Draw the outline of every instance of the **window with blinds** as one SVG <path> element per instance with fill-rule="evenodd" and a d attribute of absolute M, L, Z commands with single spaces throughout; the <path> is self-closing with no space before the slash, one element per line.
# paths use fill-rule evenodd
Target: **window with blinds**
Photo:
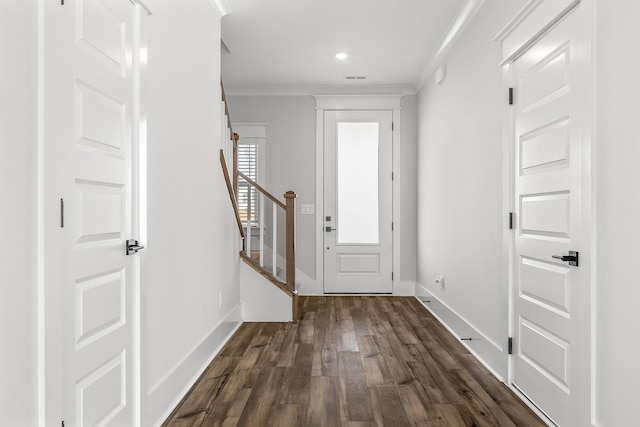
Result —
<path fill-rule="evenodd" d="M 247 182 L 240 178 L 238 184 L 238 204 L 241 220 L 246 223 L 250 221 L 253 227 L 257 227 L 259 219 L 257 214 L 258 210 L 258 202 L 257 191 L 254 187 L 249 186 Z M 258 146 L 257 142 L 241 142 L 238 145 L 238 170 L 255 182 L 258 182 Z"/>

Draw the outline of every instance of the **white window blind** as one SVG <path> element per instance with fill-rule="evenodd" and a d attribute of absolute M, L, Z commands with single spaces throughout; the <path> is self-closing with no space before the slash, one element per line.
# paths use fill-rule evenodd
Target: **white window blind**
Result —
<path fill-rule="evenodd" d="M 238 188 L 238 205 L 240 212 L 240 216 L 243 221 L 251 221 L 253 226 L 258 226 L 258 221 L 257 213 L 258 211 L 258 203 L 257 190 L 249 185 L 244 179 L 239 179 Z M 258 144 L 255 142 L 241 142 L 238 145 L 238 170 L 255 182 L 258 182 Z"/>

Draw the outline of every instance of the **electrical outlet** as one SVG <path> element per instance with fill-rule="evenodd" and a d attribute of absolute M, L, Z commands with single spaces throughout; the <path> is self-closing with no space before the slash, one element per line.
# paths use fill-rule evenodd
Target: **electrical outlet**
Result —
<path fill-rule="evenodd" d="M 434 280 L 436 285 L 442 290 L 444 289 L 444 278 L 442 274 L 437 274 L 439 273 L 435 274 L 434 275 Z"/>
<path fill-rule="evenodd" d="M 219 293 L 219 308 L 222 308 L 223 304 L 223 293 L 221 290 Z"/>

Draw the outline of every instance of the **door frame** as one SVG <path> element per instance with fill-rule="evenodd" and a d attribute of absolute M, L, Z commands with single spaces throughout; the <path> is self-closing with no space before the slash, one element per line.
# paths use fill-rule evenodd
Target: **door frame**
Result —
<path fill-rule="evenodd" d="M 38 352 L 37 356 L 38 397 L 37 406 L 39 427 L 60 424 L 63 415 L 62 400 L 62 318 L 60 293 L 62 288 L 58 274 L 51 274 L 51 264 L 46 247 L 47 231 L 51 229 L 46 223 L 59 221 L 55 195 L 50 194 L 48 182 L 52 173 L 47 167 L 45 146 L 48 140 L 45 130 L 45 89 L 46 67 L 45 59 L 46 15 L 46 0 L 38 0 L 37 104 L 37 291 L 37 330 Z M 132 198 L 132 209 L 139 211 L 132 219 L 132 230 L 137 230 L 142 241 L 146 241 L 146 106 L 141 95 L 141 82 L 146 74 L 146 50 L 147 46 L 143 18 L 153 14 L 146 0 L 130 0 L 135 18 L 134 29 L 139 49 L 134 49 L 132 60 L 139 62 L 139 74 L 134 77 L 134 90 L 137 96 L 131 132 L 139 134 L 137 147 L 132 147 L 132 158 L 133 166 L 131 172 L 137 197 Z M 140 322 L 143 308 L 140 290 L 140 257 L 134 257 L 133 273 L 137 284 L 132 291 L 132 304 L 134 316 L 132 320 L 133 336 L 132 358 L 133 362 L 132 383 L 134 424 L 140 426 L 141 406 L 141 350 L 142 338 Z M 68 7 L 76 7 L 72 2 Z"/>
<path fill-rule="evenodd" d="M 400 219 L 400 172 L 401 122 L 401 102 L 402 94 L 395 94 L 391 95 L 314 95 L 316 102 L 316 231 L 316 294 L 324 295 L 324 215 L 324 137 L 325 111 L 391 111 L 393 124 L 392 137 L 392 171 L 394 171 L 394 178 L 392 184 L 392 220 L 394 224 L 392 243 L 392 268 L 393 272 L 392 289 L 392 294 L 396 295 L 401 292 L 399 288 L 401 273 L 401 233 L 402 225 Z"/>
<path fill-rule="evenodd" d="M 576 8 L 582 8 L 583 18 L 580 36 L 582 61 L 588 64 L 586 76 L 582 76 L 587 90 L 583 96 L 584 114 L 584 124 L 580 134 L 589 141 L 582 153 L 581 165 L 585 166 L 581 172 L 581 213 L 583 217 L 581 243 L 582 249 L 589 257 L 584 267 L 589 269 L 588 289 L 586 293 L 585 311 L 581 317 L 587 325 L 578 341 L 583 343 L 585 358 L 576 368 L 581 374 L 573 387 L 580 393 L 579 406 L 576 410 L 580 417 L 578 425 L 594 425 L 595 415 L 595 319 L 596 260 L 595 229 L 595 157 L 594 119 L 595 101 L 593 38 L 593 0 L 529 0 L 521 10 L 494 39 L 502 45 L 502 58 L 503 86 L 506 100 L 509 89 L 515 87 L 513 62 L 529 49 L 536 41 Z M 509 229 L 509 212 L 515 212 L 515 169 L 517 162 L 515 155 L 515 109 L 506 102 L 502 113 L 503 129 L 503 204 L 504 216 L 503 251 L 504 267 L 502 276 L 508 285 L 508 337 L 513 337 L 516 325 L 515 312 L 516 287 L 515 278 L 516 247 L 515 240 L 519 218 L 514 218 L 513 231 Z M 544 421 L 549 419 L 512 384 L 514 373 L 514 356 L 507 355 L 507 386 Z"/>

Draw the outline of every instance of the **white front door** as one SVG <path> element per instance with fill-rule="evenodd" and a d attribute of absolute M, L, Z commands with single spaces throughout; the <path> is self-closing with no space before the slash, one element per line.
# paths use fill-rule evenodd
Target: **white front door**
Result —
<path fill-rule="evenodd" d="M 588 65 L 581 40 L 582 11 L 578 7 L 530 47 L 512 64 L 515 90 L 515 198 L 517 225 L 515 238 L 514 349 L 512 383 L 556 424 L 567 427 L 579 425 L 581 393 L 588 388 L 590 267 L 591 259 L 588 235 L 590 223 L 588 200 L 590 187 L 588 104 Z M 569 256 L 577 252 L 578 265 L 556 258 Z"/>
<path fill-rule="evenodd" d="M 134 326 L 139 308 L 132 302 L 137 286 L 137 256 L 125 254 L 125 241 L 137 236 L 136 204 L 137 184 L 133 178 L 138 141 L 136 122 L 138 118 L 139 34 L 139 10 L 128 0 L 66 0 L 62 2 L 47 2 L 45 13 L 45 99 L 44 112 L 46 240 L 45 258 L 59 260 L 58 268 L 49 267 L 44 276 L 49 292 L 59 291 L 60 314 L 62 414 L 66 426 L 136 426 L 134 370 L 135 364 Z M 51 210 L 47 207 L 60 203 L 60 209 Z"/>
<path fill-rule="evenodd" d="M 392 293 L 392 111 L 325 111 L 324 170 L 324 293 Z"/>

